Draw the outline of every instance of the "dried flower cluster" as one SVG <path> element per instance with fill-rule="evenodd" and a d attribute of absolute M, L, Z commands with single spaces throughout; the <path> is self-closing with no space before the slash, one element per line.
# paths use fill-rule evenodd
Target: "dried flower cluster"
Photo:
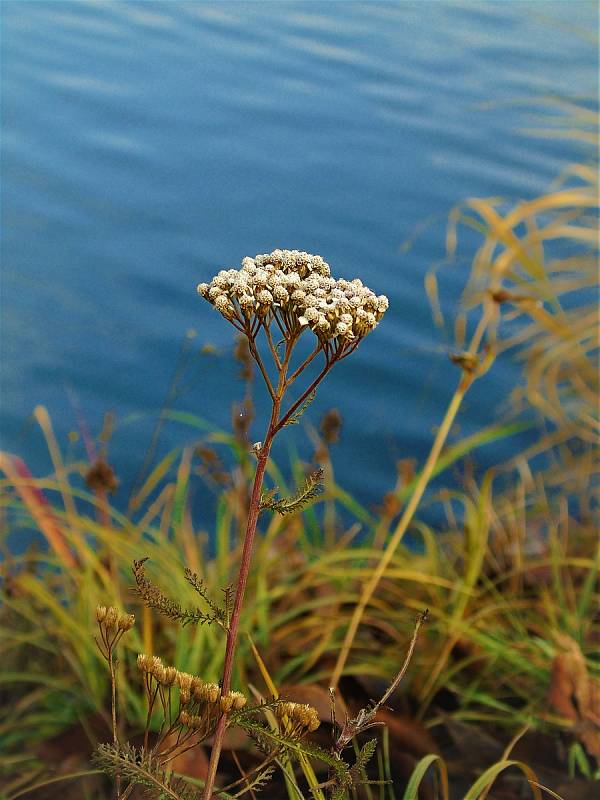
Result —
<path fill-rule="evenodd" d="M 272 253 L 243 258 L 240 270 L 232 269 L 220 271 L 210 282 L 197 285 L 198 293 L 207 300 L 227 319 L 237 324 L 240 330 L 247 331 L 255 320 L 269 322 L 269 318 L 275 316 L 285 333 L 295 335 L 304 327 L 309 327 L 323 342 L 335 339 L 348 342 L 361 338 L 374 329 L 388 307 L 388 299 L 383 295 L 377 296 L 358 279 L 350 281 L 331 277 L 329 265 L 320 256 L 294 250 L 275 249 Z"/>
<path fill-rule="evenodd" d="M 96 608 L 96 619 L 100 627 L 108 632 L 118 631 L 125 632 L 131 629 L 135 622 L 135 616 L 131 614 L 123 614 L 116 608 L 112 606 L 108 607 L 98 605 Z"/>
<path fill-rule="evenodd" d="M 307 732 L 314 732 L 320 725 L 320 721 L 316 709 L 308 704 L 302 704 L 286 701 L 281 701 L 275 708 L 276 716 L 285 723 L 287 719 L 287 732 L 303 735 Z"/>
<path fill-rule="evenodd" d="M 191 703 L 207 703 L 218 706 L 222 713 L 241 709 L 247 702 L 246 697 L 239 692 L 230 691 L 223 696 L 220 688 L 217 684 L 205 682 L 199 677 L 178 670 L 172 666 L 164 666 L 161 657 L 139 654 L 137 658 L 137 666 L 145 675 L 154 680 L 162 687 L 169 688 L 176 685 L 179 690 L 180 705 L 185 706 Z"/>

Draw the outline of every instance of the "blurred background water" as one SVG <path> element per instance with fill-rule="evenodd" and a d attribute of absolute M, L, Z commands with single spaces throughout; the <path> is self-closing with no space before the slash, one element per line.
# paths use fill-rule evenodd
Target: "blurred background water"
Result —
<path fill-rule="evenodd" d="M 433 325 L 422 281 L 429 267 L 443 257 L 446 220 L 451 207 L 468 196 L 532 197 L 546 189 L 564 165 L 580 156 L 576 143 L 530 137 L 520 129 L 537 124 L 541 97 L 594 98 L 597 94 L 597 55 L 584 33 L 596 30 L 597 6 L 590 2 L 395 2 L 86 2 L 2 2 L 3 113 L 2 376 L 1 417 L 3 447 L 24 457 L 36 474 L 50 468 L 42 434 L 27 420 L 38 402 L 47 405 L 62 445 L 77 426 L 77 405 L 96 434 L 105 411 L 114 410 L 118 424 L 109 451 L 122 484 L 118 501 L 123 502 L 140 467 L 188 329 L 196 330 L 195 348 L 210 344 L 188 375 L 195 383 L 174 405 L 229 428 L 231 403 L 242 395 L 231 354 L 234 331 L 195 294 L 195 286 L 221 268 L 239 265 L 240 258 L 284 246 L 322 254 L 338 277 L 359 277 L 392 302 L 384 321 L 351 358 L 332 373 L 307 417 L 316 425 L 321 412 L 335 405 L 346 425 L 333 460 L 340 483 L 369 505 L 394 483 L 396 460 L 424 455 L 457 380 L 457 369 L 447 360 L 447 344 Z M 506 357 L 478 384 L 459 419 L 463 433 L 478 429 L 500 412 L 518 371 Z M 468 269 L 468 246 L 464 258 L 442 274 L 446 308 L 457 303 Z M 163 429 L 158 451 L 193 441 L 195 432 L 171 422 Z M 302 434 L 285 435 L 284 450 L 294 438 L 302 454 L 311 452 Z M 480 465 L 497 461 L 498 450 L 477 452 Z M 263 420 L 260 416 L 253 431 L 261 439 Z M 421 228 L 410 249 L 401 246 Z"/>

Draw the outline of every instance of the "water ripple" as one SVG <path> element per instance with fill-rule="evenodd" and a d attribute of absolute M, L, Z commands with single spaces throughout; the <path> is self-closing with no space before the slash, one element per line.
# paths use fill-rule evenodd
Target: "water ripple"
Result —
<path fill-rule="evenodd" d="M 3 399 L 1 416 L 8 448 L 27 449 L 33 468 L 45 458 L 35 441 L 22 442 L 16 420 L 25 418 L 37 402 L 49 402 L 60 437 L 74 424 L 66 386 L 80 394 L 89 420 L 98 421 L 105 410 L 154 412 L 160 406 L 185 330 L 198 327 L 199 339 L 227 348 L 231 332 L 195 298 L 194 286 L 220 266 L 238 263 L 242 256 L 285 245 L 322 253 L 346 278 L 359 274 L 392 301 L 385 322 L 323 389 L 319 408 L 337 404 L 350 423 L 341 449 L 339 478 L 369 503 L 393 480 L 395 458 L 422 455 L 456 377 L 432 326 L 423 288 L 424 273 L 444 252 L 445 222 L 449 209 L 466 196 L 530 197 L 546 188 L 563 163 L 578 159 L 577 144 L 529 139 L 517 130 L 540 92 L 596 94 L 596 50 L 567 35 L 565 25 L 593 26 L 591 3 L 543 4 L 554 21 L 540 20 L 534 3 L 370 3 L 4 2 L 3 7 L 3 306 Z M 200 387 L 185 399 L 188 407 L 228 425 L 228 402 L 239 394 L 233 367 L 224 359 L 202 361 Z M 135 447 L 125 431 L 112 448 L 125 484 L 135 469 Z M 515 375 L 505 363 L 486 380 L 497 398 Z M 465 273 L 459 266 L 444 273 L 446 298 L 458 298 Z M 483 401 L 463 426 L 484 424 L 494 410 Z M 435 220 L 407 253 L 398 248 L 427 219 Z M 165 447 L 186 440 L 190 433 L 175 429 L 166 432 Z M 138 441 L 152 429 L 150 419 L 135 428 Z M 360 478 L 350 465 L 361 462 Z"/>

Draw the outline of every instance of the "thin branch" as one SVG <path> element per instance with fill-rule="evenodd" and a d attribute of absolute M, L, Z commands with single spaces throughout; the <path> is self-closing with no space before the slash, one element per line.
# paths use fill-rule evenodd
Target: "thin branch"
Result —
<path fill-rule="evenodd" d="M 337 359 L 334 356 L 334 359 L 327 363 L 317 377 L 290 408 L 277 424 L 274 429 L 274 434 L 281 430 L 289 419 L 302 404 L 306 399 L 316 388 L 326 375 Z"/>
<path fill-rule="evenodd" d="M 402 680 L 412 659 L 413 652 L 417 641 L 419 630 L 422 624 L 426 622 L 428 617 L 428 608 L 416 619 L 414 630 L 404 663 L 400 671 L 394 679 L 383 696 L 376 704 L 372 710 L 376 711 L 385 704 Z"/>
<path fill-rule="evenodd" d="M 254 317 L 251 324 L 249 328 L 249 332 L 247 334 L 249 339 L 254 340 L 260 328 L 261 322 L 259 317 Z"/>
<path fill-rule="evenodd" d="M 294 372 L 286 381 L 286 388 L 294 382 L 294 381 L 314 359 L 323 349 L 323 348 L 319 342 L 311 353 Z"/>
<path fill-rule="evenodd" d="M 286 340 L 288 339 L 289 334 L 285 327 L 282 323 L 276 311 L 274 309 L 273 312 L 273 317 L 280 330 L 281 333 Z"/>
<path fill-rule="evenodd" d="M 108 660 L 111 684 L 111 715 L 113 738 L 113 743 L 115 747 L 119 746 L 117 723 L 116 690 L 116 678 L 114 666 L 113 652 L 114 640 L 108 648 Z M 121 790 L 122 786 L 121 779 L 121 775 L 119 771 L 115 772 L 116 793 L 117 800 L 121 799 Z"/>
<path fill-rule="evenodd" d="M 265 324 L 263 320 L 262 326 L 265 332 L 266 337 L 271 353 L 279 371 L 281 370 L 282 364 L 271 335 L 270 326 Z"/>
<path fill-rule="evenodd" d="M 275 401 L 276 396 L 270 379 L 255 343 L 255 338 L 249 338 L 248 341 L 251 354 L 258 365 L 272 400 Z"/>
<path fill-rule="evenodd" d="M 270 755 L 257 766 L 252 768 L 248 773 L 242 775 L 242 777 L 225 786 L 220 789 L 221 792 L 229 791 L 250 778 L 266 767 L 277 758 L 278 753 L 275 753 Z M 237 764 L 239 770 L 242 772 L 241 765 Z M 231 752 L 235 755 L 235 751 Z"/>

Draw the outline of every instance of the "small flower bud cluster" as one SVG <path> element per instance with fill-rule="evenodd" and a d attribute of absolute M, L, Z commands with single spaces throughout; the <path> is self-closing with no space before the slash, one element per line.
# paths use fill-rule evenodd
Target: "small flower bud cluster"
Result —
<path fill-rule="evenodd" d="M 216 704 L 220 697 L 220 688 L 217 684 L 211 683 L 203 683 L 194 690 L 194 701 L 201 703 Z"/>
<path fill-rule="evenodd" d="M 201 678 L 178 670 L 172 666 L 165 667 L 160 657 L 138 654 L 137 663 L 139 670 L 153 678 L 161 685 L 168 688 L 176 685 L 179 690 L 180 705 L 185 706 L 192 704 L 206 704 L 217 707 L 223 713 L 243 708 L 247 701 L 244 695 L 239 692 L 231 691 L 222 696 L 220 687 L 216 684 L 204 682 Z"/>
<path fill-rule="evenodd" d="M 160 657 L 147 655 L 143 654 L 139 654 L 137 658 L 137 665 L 140 670 L 141 671 L 152 676 L 160 683 L 166 685 L 166 669 Z"/>
<path fill-rule="evenodd" d="M 185 726 L 191 728 L 199 728 L 204 726 L 204 718 L 197 715 L 190 714 L 185 710 L 181 710 L 179 717 L 179 721 Z"/>
<path fill-rule="evenodd" d="M 135 616 L 132 614 L 123 614 L 116 608 L 112 606 L 108 608 L 99 604 L 96 608 L 96 619 L 99 625 L 108 632 L 127 632 L 132 628 L 135 622 Z"/>
<path fill-rule="evenodd" d="M 236 320 L 244 328 L 256 317 L 269 323 L 269 316 L 276 313 L 289 331 L 308 326 L 323 342 L 336 339 L 343 343 L 362 338 L 374 329 L 388 307 L 388 299 L 383 295 L 377 296 L 357 278 L 351 281 L 331 278 L 329 265 L 320 256 L 294 250 L 275 249 L 272 253 L 243 258 L 240 270 L 222 270 L 208 283 L 200 283 L 197 288 L 199 294 L 206 299 L 228 320 Z"/>
<path fill-rule="evenodd" d="M 307 704 L 301 704 L 287 701 L 286 703 L 282 701 L 276 706 L 275 711 L 276 715 L 281 719 L 286 716 L 293 729 L 294 728 L 298 732 L 314 732 L 320 725 L 318 714 L 315 708 Z"/>
<path fill-rule="evenodd" d="M 220 702 L 221 711 L 225 713 L 242 709 L 247 704 L 247 699 L 241 692 L 231 691 L 221 697 Z"/>
<path fill-rule="evenodd" d="M 184 672 L 179 671 L 173 666 L 164 666 L 161 657 L 139 654 L 137 658 L 137 664 L 140 671 L 152 677 L 162 686 L 168 688 L 175 686 L 179 687 L 180 700 L 183 705 L 190 702 L 193 689 L 194 686 L 202 684 L 201 679 Z"/>

